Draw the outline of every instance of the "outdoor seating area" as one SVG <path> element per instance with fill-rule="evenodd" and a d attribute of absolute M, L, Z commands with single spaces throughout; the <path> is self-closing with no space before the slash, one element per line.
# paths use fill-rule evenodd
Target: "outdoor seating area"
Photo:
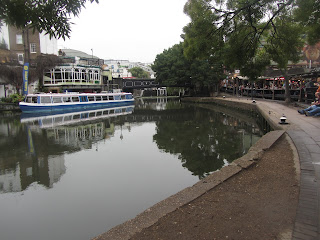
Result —
<path fill-rule="evenodd" d="M 222 81 L 220 87 L 220 91 L 231 94 L 235 96 L 242 96 L 254 98 L 260 98 L 276 100 L 285 100 L 285 81 L 284 77 L 268 78 L 264 78 L 252 83 L 246 79 L 240 76 L 236 76 Z M 303 77 L 291 77 L 289 81 L 289 85 L 291 100 L 301 102 L 310 103 L 315 101 L 315 93 L 320 85 L 320 78 L 318 78 L 318 72 L 315 72 L 315 76 L 313 72 Z"/>
<path fill-rule="evenodd" d="M 242 96 L 258 98 L 270 99 L 275 100 L 284 100 L 285 98 L 285 89 L 277 89 L 253 88 L 243 88 L 237 89 L 237 87 L 229 86 L 227 87 L 221 87 L 220 91 L 235 95 Z M 315 93 L 318 88 L 319 87 L 311 87 L 309 88 L 302 88 L 290 89 L 290 93 L 291 97 L 292 100 L 301 102 L 310 103 L 314 101 L 315 99 Z"/>

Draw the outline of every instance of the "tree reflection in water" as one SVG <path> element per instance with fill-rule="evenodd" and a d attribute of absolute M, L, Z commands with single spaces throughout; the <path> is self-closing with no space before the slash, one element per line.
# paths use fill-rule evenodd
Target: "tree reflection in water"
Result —
<path fill-rule="evenodd" d="M 221 112 L 188 105 L 184 107 L 174 108 L 174 113 L 171 118 L 162 119 L 156 123 L 157 128 L 157 132 L 154 136 L 154 140 L 157 144 L 159 148 L 166 152 L 173 154 L 177 154 L 182 163 L 183 167 L 187 168 L 194 175 L 199 177 L 200 179 L 228 164 L 245 154 L 254 143 L 262 136 L 262 132 L 256 127 L 253 117 L 250 121 Z"/>

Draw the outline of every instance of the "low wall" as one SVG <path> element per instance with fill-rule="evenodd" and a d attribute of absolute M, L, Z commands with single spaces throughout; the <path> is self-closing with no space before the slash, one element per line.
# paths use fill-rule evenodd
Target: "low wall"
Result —
<path fill-rule="evenodd" d="M 265 113 L 268 111 L 264 111 L 258 107 L 255 103 L 239 102 L 241 101 L 236 102 L 231 100 L 229 102 L 228 98 L 222 99 L 209 97 L 207 98 L 189 97 L 187 98 L 183 98 L 182 100 L 183 102 L 204 103 L 212 103 L 216 104 L 220 106 L 227 107 L 233 109 L 249 111 L 255 111 L 260 113 L 265 120 L 271 127 L 274 130 L 279 130 L 281 129 L 278 124 L 270 120 L 269 116 Z"/>
<path fill-rule="evenodd" d="M 0 112 L 3 111 L 20 111 L 19 104 L 17 103 L 0 103 Z"/>

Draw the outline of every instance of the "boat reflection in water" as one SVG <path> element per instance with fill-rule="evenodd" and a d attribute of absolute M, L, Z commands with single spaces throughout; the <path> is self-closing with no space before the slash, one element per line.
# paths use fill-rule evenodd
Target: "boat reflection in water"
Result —
<path fill-rule="evenodd" d="M 127 105 L 127 106 L 108 108 L 79 112 L 72 112 L 52 115 L 24 114 L 21 115 L 21 126 L 16 129 L 10 128 L 13 131 L 17 131 L 17 135 L 21 136 L 19 144 L 12 143 L 12 139 L 17 139 L 8 135 L 6 149 L 15 149 L 14 154 L 9 151 L 4 152 L 2 157 L 7 160 L 4 162 L 0 160 L 5 171 L 0 172 L 0 193 L 17 192 L 23 191 L 33 184 L 38 184 L 46 188 L 52 188 L 55 183 L 59 182 L 61 177 L 66 173 L 65 158 L 65 153 L 72 153 L 80 151 L 84 149 L 91 149 L 95 148 L 97 143 L 104 140 L 113 137 L 116 130 L 116 125 L 120 125 L 119 118 L 120 116 L 132 114 L 134 109 L 134 105 Z"/>
<path fill-rule="evenodd" d="M 82 123 L 88 121 L 114 117 L 122 115 L 132 114 L 135 105 L 130 105 L 126 106 L 109 108 L 98 109 L 80 112 L 65 112 L 54 114 L 55 115 L 49 114 L 31 114 L 29 113 L 21 115 L 21 123 L 26 123 L 30 126 L 34 125 L 41 128 L 51 128 L 59 126 Z"/>

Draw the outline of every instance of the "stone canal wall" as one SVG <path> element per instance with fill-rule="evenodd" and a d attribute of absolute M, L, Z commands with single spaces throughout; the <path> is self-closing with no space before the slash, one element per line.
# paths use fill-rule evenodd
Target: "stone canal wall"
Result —
<path fill-rule="evenodd" d="M 20 111 L 19 105 L 15 103 L 0 103 L 0 112 L 5 111 Z"/>
<path fill-rule="evenodd" d="M 275 119 L 271 118 L 269 110 L 260 105 L 258 105 L 254 102 L 243 102 L 239 100 L 240 101 L 235 101 L 235 99 L 233 98 L 208 98 L 210 97 L 204 98 L 197 98 L 189 97 L 191 98 L 186 98 L 182 99 L 183 102 L 204 103 L 208 104 L 212 103 L 225 107 L 239 110 L 250 111 L 258 111 L 262 116 L 266 122 L 270 125 L 273 130 L 278 130 L 283 129 L 279 126 L 278 121 L 278 119 Z"/>

